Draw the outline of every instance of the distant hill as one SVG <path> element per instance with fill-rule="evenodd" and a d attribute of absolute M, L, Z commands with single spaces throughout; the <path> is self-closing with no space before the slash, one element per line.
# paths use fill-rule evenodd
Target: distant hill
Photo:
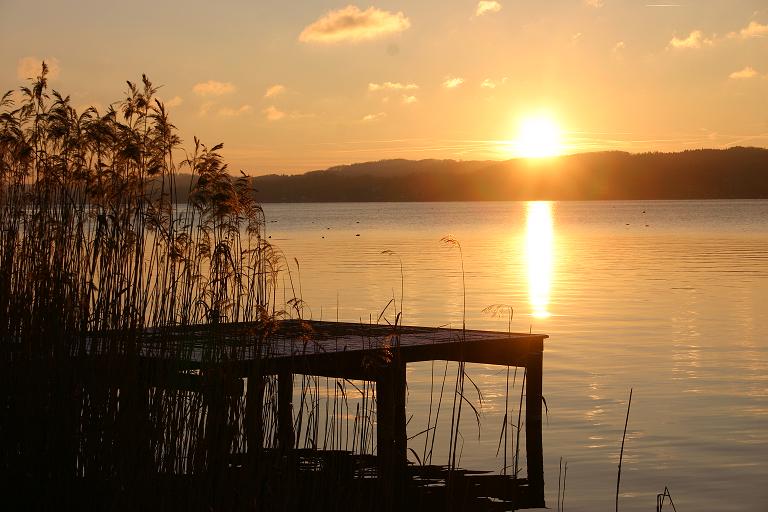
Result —
<path fill-rule="evenodd" d="M 339 166 L 298 175 L 268 175 L 251 178 L 260 202 L 488 201 L 503 200 L 572 200 L 768 198 L 768 149 L 736 147 L 724 150 L 706 149 L 669 153 L 650 153 L 602 152 L 577 154 L 549 160 L 514 159 L 505 161 L 403 160 L 386 160 Z"/>

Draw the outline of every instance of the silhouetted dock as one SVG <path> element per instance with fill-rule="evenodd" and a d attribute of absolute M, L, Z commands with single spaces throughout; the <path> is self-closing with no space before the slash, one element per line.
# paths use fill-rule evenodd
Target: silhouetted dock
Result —
<path fill-rule="evenodd" d="M 275 492 L 253 498 L 265 508 L 299 509 L 308 506 L 334 510 L 333 499 L 325 504 L 317 488 L 342 489 L 371 506 L 370 496 L 385 496 L 373 501 L 379 509 L 392 509 L 406 499 L 428 510 L 443 510 L 448 502 L 467 510 L 509 510 L 544 506 L 542 440 L 542 375 L 543 335 L 454 329 L 312 321 L 283 320 L 266 329 L 258 324 L 215 324 L 187 327 L 158 329 L 139 333 L 131 344 L 140 355 L 142 385 L 202 394 L 207 405 L 206 432 L 220 432 L 227 428 L 226 396 L 242 396 L 245 402 L 244 429 L 248 450 L 234 457 L 228 445 L 208 446 L 207 461 L 225 461 L 232 469 L 247 468 L 231 479 L 232 485 L 255 485 L 249 478 L 274 478 L 280 481 L 287 502 Z M 408 463 L 406 424 L 406 364 L 436 360 L 521 367 L 526 369 L 524 428 L 527 478 Z M 348 452 L 298 449 L 294 429 L 294 374 L 375 382 L 376 418 L 376 455 L 357 455 Z M 277 376 L 277 400 L 276 443 L 265 449 L 264 386 L 270 376 Z M 90 336 L 80 349 L 88 354 L 89 375 L 99 371 L 98 354 L 113 346 L 110 333 Z M 303 490 L 314 488 L 307 504 L 284 487 L 289 481 Z M 101 370 L 120 380 L 120 372 L 113 367 Z M 246 469 L 256 464 L 263 468 L 255 472 Z"/>

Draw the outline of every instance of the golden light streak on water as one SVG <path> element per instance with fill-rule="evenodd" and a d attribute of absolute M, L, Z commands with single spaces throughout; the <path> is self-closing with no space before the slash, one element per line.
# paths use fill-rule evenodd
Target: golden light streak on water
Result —
<path fill-rule="evenodd" d="M 526 203 L 526 224 L 525 249 L 529 294 L 529 301 L 532 317 L 544 319 L 551 316 L 549 308 L 554 266 L 554 232 L 551 202 L 539 201 Z"/>

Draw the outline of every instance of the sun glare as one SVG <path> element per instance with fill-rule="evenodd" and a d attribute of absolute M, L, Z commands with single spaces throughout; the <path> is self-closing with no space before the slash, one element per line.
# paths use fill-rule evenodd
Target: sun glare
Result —
<path fill-rule="evenodd" d="M 542 158 L 559 156 L 563 151 L 560 128 L 554 120 L 548 117 L 542 116 L 524 118 L 520 123 L 518 130 L 517 137 L 514 141 L 512 147 L 512 151 L 516 156 L 526 158 Z"/>

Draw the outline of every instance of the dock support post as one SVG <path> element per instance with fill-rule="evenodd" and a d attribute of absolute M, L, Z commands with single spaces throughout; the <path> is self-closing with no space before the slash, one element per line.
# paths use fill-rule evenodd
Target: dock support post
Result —
<path fill-rule="evenodd" d="M 248 445 L 248 451 L 252 459 L 255 458 L 260 450 L 263 448 L 263 428 L 264 424 L 263 407 L 263 401 L 265 384 L 263 375 L 257 372 L 251 372 L 247 379 L 246 404 L 246 409 L 245 414 L 246 418 L 246 433 Z"/>
<path fill-rule="evenodd" d="M 526 368 L 527 372 L 526 383 L 526 444 L 527 474 L 532 501 L 544 507 L 544 481 L 542 435 L 542 396 L 543 364 L 543 340 L 530 340 L 530 349 Z"/>
<path fill-rule="evenodd" d="M 406 365 L 397 359 L 381 372 L 376 381 L 377 440 L 378 460 L 381 481 L 384 488 L 384 494 L 391 503 L 386 503 L 384 509 L 392 509 L 403 495 L 400 488 L 404 480 L 407 463 L 407 444 L 405 404 L 406 400 Z"/>
<path fill-rule="evenodd" d="M 293 374 L 288 371 L 283 371 L 278 374 L 278 441 L 280 449 L 284 451 L 293 448 L 295 444 L 295 436 L 293 428 Z"/>

